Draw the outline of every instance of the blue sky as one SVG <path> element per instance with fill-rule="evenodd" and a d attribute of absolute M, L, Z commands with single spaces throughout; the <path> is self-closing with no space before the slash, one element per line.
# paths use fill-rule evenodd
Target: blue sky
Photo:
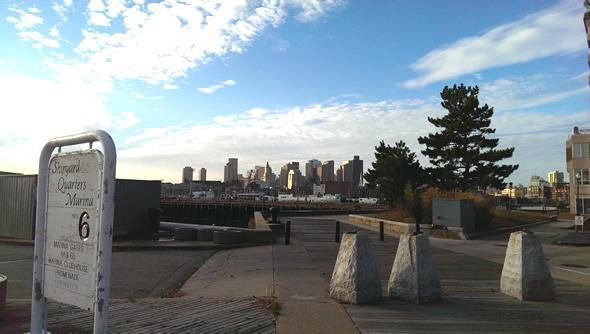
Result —
<path fill-rule="evenodd" d="M 35 173 L 40 148 L 48 138 L 100 127 L 112 133 L 119 154 L 118 177 L 179 181 L 182 166 L 205 167 L 211 179 L 220 179 L 227 157 L 238 157 L 240 173 L 268 161 L 275 170 L 289 160 L 345 160 L 359 154 L 368 168 L 373 160 L 374 147 L 382 139 L 389 143 L 404 139 L 415 152 L 422 149 L 415 138 L 433 131 L 426 117 L 442 115 L 439 93 L 444 86 L 461 83 L 480 86 L 480 101 L 496 108 L 493 123 L 502 146 L 516 146 L 515 156 L 509 161 L 521 166 L 510 180 L 526 184 L 533 173 L 543 176 L 552 169 L 565 171 L 565 141 L 573 126 L 590 126 L 587 52 L 582 15 L 582 1 L 351 1 L 329 0 L 239 1 L 131 1 L 115 0 L 82 2 L 58 1 L 3 1 L 0 16 L 0 170 Z"/>

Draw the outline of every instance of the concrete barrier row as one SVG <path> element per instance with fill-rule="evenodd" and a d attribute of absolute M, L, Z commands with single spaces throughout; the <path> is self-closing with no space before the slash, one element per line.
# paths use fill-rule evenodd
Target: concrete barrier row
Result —
<path fill-rule="evenodd" d="M 369 227 L 374 230 L 378 230 L 380 221 L 384 223 L 384 230 L 398 234 L 411 234 L 415 232 L 415 224 L 386 220 L 378 218 L 356 215 L 349 215 L 349 222 L 358 226 Z M 420 224 L 420 228 L 421 232 L 434 237 L 439 237 L 451 239 L 459 239 L 466 240 L 467 238 L 462 228 L 449 227 L 443 230 L 433 229 L 431 224 Z"/>
<path fill-rule="evenodd" d="M 398 246 L 388 284 L 387 293 L 389 297 L 420 304 L 435 301 L 441 298 L 441 286 L 428 236 L 423 233 L 418 234 L 402 234 Z M 501 292 L 520 300 L 532 300 L 543 301 L 555 299 L 555 289 L 551 274 L 545 258 L 541 243 L 531 231 L 519 231 L 511 233 L 501 276 Z M 375 302 L 381 299 L 381 284 L 377 268 L 366 233 L 356 231 L 344 233 L 330 283 L 330 296 L 342 302 L 356 304 Z"/>

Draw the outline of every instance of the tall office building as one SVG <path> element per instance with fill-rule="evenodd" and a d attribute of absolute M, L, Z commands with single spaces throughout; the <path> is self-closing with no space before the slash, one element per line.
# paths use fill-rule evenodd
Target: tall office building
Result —
<path fill-rule="evenodd" d="M 363 183 L 363 160 L 359 160 L 359 156 L 354 156 L 352 162 L 351 160 L 352 166 L 352 181 L 354 186 L 361 186 Z"/>
<path fill-rule="evenodd" d="M 201 168 L 199 174 L 199 180 L 202 181 L 206 181 L 206 176 L 207 170 L 205 168 Z"/>
<path fill-rule="evenodd" d="M 343 182 L 343 169 L 340 165 L 336 171 L 336 176 L 335 174 L 336 180 L 334 181 L 339 182 Z"/>
<path fill-rule="evenodd" d="M 291 170 L 299 170 L 299 162 L 297 162 L 293 161 L 286 164 L 281 167 L 281 170 L 279 176 L 279 182 L 280 186 L 289 188 L 288 187 L 289 173 Z"/>
<path fill-rule="evenodd" d="M 224 167 L 224 182 L 237 181 L 238 179 L 238 159 L 236 158 L 229 158 L 228 161 Z"/>
<path fill-rule="evenodd" d="M 334 161 L 332 160 L 328 160 L 330 161 L 325 161 L 322 165 L 318 167 L 320 180 L 323 183 L 327 182 L 334 181 Z"/>
<path fill-rule="evenodd" d="M 580 214 L 590 214 L 590 129 L 581 129 L 574 126 L 573 133 L 566 142 L 566 154 L 567 170 L 569 175 L 570 207 L 570 212 Z"/>
<path fill-rule="evenodd" d="M 302 186 L 301 181 L 304 179 L 299 169 L 293 169 L 289 171 L 288 178 L 288 183 L 287 188 L 290 189 L 294 189 L 299 187 Z"/>
<path fill-rule="evenodd" d="M 267 160 L 265 167 L 263 169 L 261 179 L 263 181 L 268 185 L 271 185 L 274 180 L 273 181 L 272 174 L 272 170 Z"/>
<path fill-rule="evenodd" d="M 342 181 L 347 182 L 353 182 L 353 171 L 352 164 L 350 160 L 347 160 L 342 162 L 340 167 L 342 175 Z"/>
<path fill-rule="evenodd" d="M 558 184 L 563 184 L 564 182 L 564 173 L 562 172 L 556 171 L 552 171 L 548 173 L 548 180 L 547 180 L 551 186 L 554 186 Z"/>
<path fill-rule="evenodd" d="M 312 159 L 307 162 L 305 166 L 305 178 L 307 182 L 314 183 L 319 183 L 319 180 L 317 171 L 317 167 L 322 165 L 320 161 L 316 159 Z"/>
<path fill-rule="evenodd" d="M 187 166 L 183 168 L 182 173 L 182 183 L 189 183 L 193 181 L 193 174 L 194 170 L 192 167 L 188 166 Z"/>

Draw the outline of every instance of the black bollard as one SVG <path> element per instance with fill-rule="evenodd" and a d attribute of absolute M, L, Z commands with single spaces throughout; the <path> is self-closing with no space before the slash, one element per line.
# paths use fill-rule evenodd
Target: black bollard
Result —
<path fill-rule="evenodd" d="M 337 243 L 341 242 L 340 241 L 340 223 L 341 222 L 337 221 L 336 222 L 335 228 L 336 227 L 335 233 L 335 237 L 334 241 Z"/>
<path fill-rule="evenodd" d="M 289 220 L 288 219 L 286 223 L 285 236 L 285 244 L 288 245 L 290 244 L 291 225 L 291 221 Z"/>
<path fill-rule="evenodd" d="M 380 221 L 379 224 L 380 241 L 384 241 L 384 222 L 382 221 Z"/>

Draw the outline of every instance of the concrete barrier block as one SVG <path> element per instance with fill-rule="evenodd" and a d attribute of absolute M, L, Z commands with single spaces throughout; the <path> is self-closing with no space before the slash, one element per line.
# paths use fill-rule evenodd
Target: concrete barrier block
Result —
<path fill-rule="evenodd" d="M 330 296 L 344 303 L 357 304 L 363 304 L 381 300 L 382 296 L 382 290 L 376 263 L 371 250 L 368 235 L 361 232 L 357 233 L 349 233 L 343 234 L 336 262 L 330 284 Z"/>
<path fill-rule="evenodd" d="M 428 237 L 426 234 L 412 235 L 406 233 L 401 236 L 388 284 L 388 295 L 393 298 L 399 299 L 419 304 L 432 302 L 440 299 L 441 291 L 439 277 L 437 272 Z"/>
<path fill-rule="evenodd" d="M 511 233 L 506 253 L 501 279 L 501 292 L 521 300 L 534 300 L 538 301 L 555 299 L 555 292 L 554 283 L 548 266 L 546 262 L 542 246 L 540 242 L 532 232 L 526 231 L 520 231 Z"/>

